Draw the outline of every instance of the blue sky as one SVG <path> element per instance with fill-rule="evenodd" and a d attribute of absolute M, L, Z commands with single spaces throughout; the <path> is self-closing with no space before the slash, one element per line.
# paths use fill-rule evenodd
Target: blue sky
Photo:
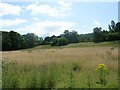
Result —
<path fill-rule="evenodd" d="M 110 24 L 111 20 L 114 20 L 116 23 L 118 20 L 118 3 L 116 2 L 65 2 L 64 0 L 60 0 L 57 2 L 0 2 L 0 18 L 1 30 L 8 31 L 13 30 L 18 32 L 21 34 L 25 34 L 29 32 L 31 32 L 37 34 L 37 35 L 42 37 L 55 35 L 59 35 L 65 31 L 63 30 L 68 30 L 72 31 L 73 30 L 78 31 L 79 34 L 91 33 L 92 32 L 94 27 L 101 27 L 106 30 L 108 29 L 108 24 Z"/>

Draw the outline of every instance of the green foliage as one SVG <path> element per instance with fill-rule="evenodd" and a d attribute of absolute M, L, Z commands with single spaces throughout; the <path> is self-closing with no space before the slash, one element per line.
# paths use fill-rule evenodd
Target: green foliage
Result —
<path fill-rule="evenodd" d="M 10 50 L 11 44 L 11 42 L 10 37 L 8 32 L 2 32 L 2 50 Z"/>
<path fill-rule="evenodd" d="M 65 30 L 64 32 L 65 33 L 60 36 L 63 37 L 67 39 L 68 39 L 69 43 L 78 43 L 79 41 L 79 36 L 77 32 L 73 30 L 72 32 L 69 32 L 69 30 Z"/>
<path fill-rule="evenodd" d="M 54 38 L 51 44 L 51 46 L 63 46 L 68 44 L 70 42 L 65 38 Z"/>
<path fill-rule="evenodd" d="M 116 29 L 115 30 L 116 32 L 120 32 L 120 23 L 119 21 L 116 25 Z"/>
<path fill-rule="evenodd" d="M 15 50 L 20 49 L 24 46 L 23 44 L 24 40 L 22 36 L 18 33 L 13 31 L 11 31 L 9 32 L 9 36 L 11 43 L 11 48 L 10 46 L 11 50 Z"/>
<path fill-rule="evenodd" d="M 118 40 L 120 39 L 120 33 L 118 32 L 114 32 L 116 33 L 109 33 L 107 34 L 107 38 L 109 41 L 113 41 Z"/>
<path fill-rule="evenodd" d="M 102 35 L 101 28 L 102 30 L 101 26 L 100 28 L 97 27 L 93 29 L 94 33 L 93 38 L 95 39 L 92 41 L 96 42 L 100 42 L 104 40 L 102 40 Z"/>
<path fill-rule="evenodd" d="M 50 37 L 47 36 L 47 38 L 46 36 L 43 42 L 44 45 L 52 44 L 51 43 L 54 38 L 56 38 L 56 36 L 54 35 Z M 54 45 L 53 44 L 53 46 L 54 46 Z"/>
<path fill-rule="evenodd" d="M 57 46 L 61 46 L 66 45 L 70 42 L 65 38 L 58 38 L 57 41 Z"/>
<path fill-rule="evenodd" d="M 30 48 L 38 45 L 39 43 L 39 37 L 33 33 L 29 33 L 25 35 L 23 35 L 27 44 L 27 48 Z"/>
<path fill-rule="evenodd" d="M 110 27 L 108 27 L 110 32 L 115 32 L 116 31 L 115 28 L 116 30 L 116 25 L 114 21 L 112 19 L 111 24 L 112 25 L 107 25 Z"/>
<path fill-rule="evenodd" d="M 112 25 L 108 25 L 108 27 L 109 31 L 108 31 L 103 30 L 102 32 L 102 28 L 99 28 L 97 27 L 93 29 L 93 33 L 94 33 L 93 37 L 93 41 L 96 42 L 110 41 L 120 40 L 120 23 L 119 21 L 116 25 L 115 23 L 112 19 L 111 24 Z"/>
<path fill-rule="evenodd" d="M 57 38 L 54 38 L 52 41 L 51 46 L 56 46 L 58 41 Z"/>
<path fill-rule="evenodd" d="M 1 43 L 0 41 L 0 46 L 2 43 L 2 47 L 1 45 L 3 51 L 13 50 L 17 50 L 22 49 L 30 48 L 40 45 L 46 45 L 57 46 L 61 46 L 73 43 L 86 42 L 92 42 L 90 41 L 96 42 L 111 41 L 120 40 L 120 22 L 115 23 L 112 19 L 110 26 L 109 24 L 108 27 L 109 31 L 105 30 L 101 30 L 103 29 L 101 27 L 97 27 L 93 29 L 93 33 L 85 34 L 78 34 L 78 32 L 73 30 L 73 31 L 70 32 L 69 30 L 65 30 L 64 33 L 58 36 L 52 35 L 54 36 L 48 37 L 50 36 L 45 37 L 44 41 L 41 37 L 39 37 L 33 33 L 28 33 L 25 35 L 20 35 L 19 33 L 12 31 L 8 32 L 2 31 L 1 30 L 2 36 L 0 36 L 0 38 L 2 41 Z"/>
<path fill-rule="evenodd" d="M 33 33 L 29 33 L 25 35 L 21 35 L 18 33 L 13 31 L 7 32 L 2 31 L 2 49 L 3 51 L 12 50 L 16 50 L 28 48 L 36 46 L 40 44 L 41 44 L 42 40 L 42 38 L 40 38 L 36 35 Z"/>
<path fill-rule="evenodd" d="M 79 42 L 92 42 L 93 40 L 93 33 L 88 33 L 90 34 L 80 34 L 79 37 Z"/>

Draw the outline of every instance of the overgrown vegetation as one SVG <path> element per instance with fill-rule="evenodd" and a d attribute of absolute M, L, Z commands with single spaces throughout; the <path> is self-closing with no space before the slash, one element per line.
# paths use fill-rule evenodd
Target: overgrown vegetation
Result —
<path fill-rule="evenodd" d="M 97 73 L 99 78 L 99 82 L 96 83 L 106 85 L 107 83 L 106 77 L 108 76 L 109 72 L 109 71 L 105 65 L 103 64 L 99 64 L 99 65 L 95 70 Z"/>
<path fill-rule="evenodd" d="M 84 46 L 84 48 L 76 47 L 77 48 L 70 47 L 72 48 L 64 48 L 67 46 L 65 46 L 61 49 L 57 48 L 43 49 L 37 49 L 33 48 L 30 54 L 27 50 L 21 51 L 23 50 L 19 51 L 3 52 L 3 57 L 4 55 L 2 67 L 3 71 L 2 75 L 3 87 L 4 88 L 49 88 L 53 89 L 62 88 L 70 88 L 68 89 L 77 88 L 118 88 L 118 62 L 117 58 L 118 56 L 117 51 L 117 47 L 115 47 L 111 51 L 111 47 L 115 46 L 111 43 L 109 47 L 108 43 L 105 47 L 104 45 L 100 47 L 96 45 L 93 47 Z M 109 74 L 107 74 L 106 69 L 110 70 L 109 71 Z M 97 68 L 97 71 L 94 70 Z M 100 43 L 95 43 L 98 44 Z"/>
<path fill-rule="evenodd" d="M 3 88 L 15 88 L 13 89 L 22 88 L 51 88 L 49 89 L 66 88 L 72 89 L 75 88 L 89 88 L 87 89 L 94 88 L 118 88 L 118 80 L 119 82 L 118 73 L 118 43 L 120 39 L 120 23 L 115 24 L 115 23 L 113 20 L 109 26 L 109 31 L 105 30 L 102 31 L 102 28 L 98 27 L 97 27 L 93 29 L 93 33 L 87 34 L 78 34 L 76 31 L 72 30 L 74 31 L 65 30 L 60 36 L 56 36 L 46 37 L 44 40 L 33 33 L 29 33 L 25 35 L 21 35 L 18 33 L 13 31 L 7 32 L 2 32 L 3 37 L 0 36 L 2 38 L 2 50 L 7 52 L 3 52 L 2 73 L 2 82 Z M 111 42 L 103 42 L 105 41 L 113 41 Z M 10 51 L 12 50 L 18 50 L 20 51 Z M 100 42 L 101 43 L 96 43 L 96 42 Z M 21 49 L 25 49 L 23 50 L 19 50 Z M 34 47 L 37 46 L 39 47 Z M 57 47 L 60 46 L 62 47 Z M 108 73 L 109 70 L 109 75 Z"/>

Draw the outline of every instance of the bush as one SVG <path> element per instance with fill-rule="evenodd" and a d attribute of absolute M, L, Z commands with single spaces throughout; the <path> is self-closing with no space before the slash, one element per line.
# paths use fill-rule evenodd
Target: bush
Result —
<path fill-rule="evenodd" d="M 69 41 L 65 38 L 54 38 L 51 44 L 51 46 L 63 46 L 69 44 Z"/>
<path fill-rule="evenodd" d="M 57 38 L 54 38 L 52 41 L 51 46 L 56 46 L 57 44 Z"/>
<path fill-rule="evenodd" d="M 65 38 L 58 38 L 57 42 L 57 46 L 61 46 L 66 45 L 70 42 Z"/>

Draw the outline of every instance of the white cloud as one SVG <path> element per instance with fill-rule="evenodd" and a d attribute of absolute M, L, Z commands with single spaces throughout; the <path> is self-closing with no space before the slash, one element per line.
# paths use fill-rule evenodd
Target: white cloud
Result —
<path fill-rule="evenodd" d="M 4 3 L 0 2 L 0 17 L 1 17 L 5 15 L 11 14 L 15 15 L 19 15 L 22 10 L 23 9 L 19 6 L 15 6 L 7 3 Z"/>
<path fill-rule="evenodd" d="M 84 25 L 83 28 L 86 29 L 87 27 L 87 25 Z"/>
<path fill-rule="evenodd" d="M 19 25 L 19 24 L 27 22 L 28 21 L 24 19 L 20 19 L 10 20 L 9 19 L 5 20 L 1 19 L 0 21 L 0 25 L 3 27 L 14 26 L 15 25 Z"/>
<path fill-rule="evenodd" d="M 94 21 L 94 25 L 96 26 L 100 26 L 101 24 L 99 21 L 95 20 Z"/>
<path fill-rule="evenodd" d="M 63 1 L 65 0 L 59 0 L 58 4 L 62 6 L 62 7 L 66 7 L 67 9 L 71 9 L 71 5 L 73 4 Z"/>
<path fill-rule="evenodd" d="M 52 21 L 42 21 L 40 22 L 36 22 L 33 24 L 29 26 L 25 26 L 27 27 L 17 29 L 18 32 L 21 32 L 22 29 L 23 31 L 28 33 L 29 32 L 35 33 L 36 34 L 40 36 L 45 36 L 45 35 L 49 36 L 50 34 L 50 36 L 55 35 L 59 35 L 65 31 L 63 30 L 70 29 L 68 30 L 74 29 L 72 27 L 76 24 L 71 22 L 66 22 Z"/>
<path fill-rule="evenodd" d="M 41 18 L 33 17 L 32 16 L 32 20 L 37 21 L 41 20 L 39 19 Z"/>
<path fill-rule="evenodd" d="M 47 15 L 53 17 L 58 17 L 56 18 L 60 17 L 64 17 L 67 16 L 67 11 L 71 10 L 71 3 L 66 3 L 66 2 L 62 0 L 63 1 L 59 1 L 58 4 L 61 6 L 57 7 L 51 6 L 46 4 L 42 5 L 39 3 L 35 3 L 31 4 L 26 7 L 27 10 L 31 10 L 32 14 L 32 15 L 36 15 L 40 14 Z"/>

